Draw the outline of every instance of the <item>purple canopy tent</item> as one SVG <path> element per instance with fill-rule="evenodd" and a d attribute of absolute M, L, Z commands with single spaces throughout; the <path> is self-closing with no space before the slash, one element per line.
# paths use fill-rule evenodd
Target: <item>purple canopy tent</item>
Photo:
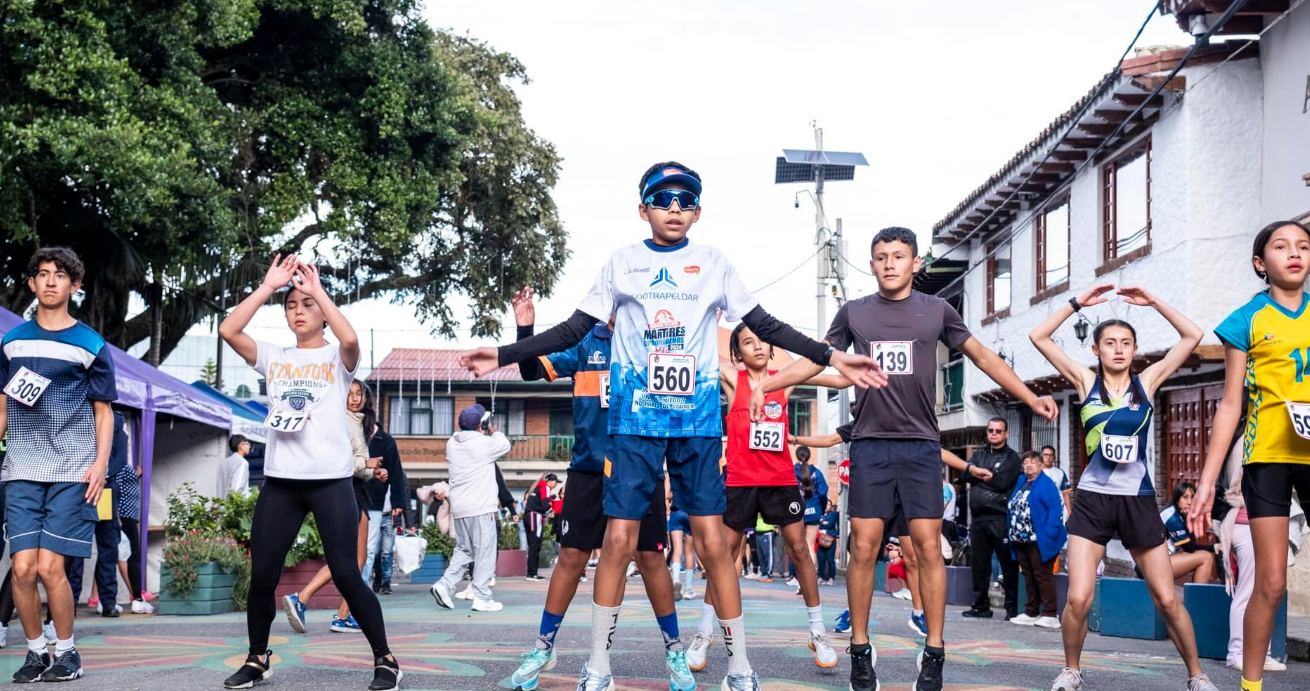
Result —
<path fill-rule="evenodd" d="M 115 369 L 118 398 L 114 405 L 141 410 L 141 415 L 134 423 L 134 439 L 140 440 L 136 445 L 136 461 L 143 469 L 142 500 L 140 521 L 142 574 L 148 573 L 147 556 L 150 496 L 154 446 L 157 414 L 161 413 L 197 422 L 224 430 L 230 430 L 232 426 L 231 411 L 189 385 L 128 354 L 115 346 L 109 345 Z M 23 322 L 22 317 L 0 307 L 0 336 Z"/>

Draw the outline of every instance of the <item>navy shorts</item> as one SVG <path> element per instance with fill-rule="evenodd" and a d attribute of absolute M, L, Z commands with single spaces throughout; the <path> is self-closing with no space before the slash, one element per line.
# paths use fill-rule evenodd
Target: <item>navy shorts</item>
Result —
<path fill-rule="evenodd" d="M 691 533 L 691 528 L 689 518 L 686 512 L 679 509 L 671 511 L 668 515 L 667 526 L 668 532 L 680 531 L 686 533 Z"/>
<path fill-rule="evenodd" d="M 76 558 L 89 558 L 92 554 L 92 544 L 98 513 L 96 504 L 88 504 L 85 499 L 87 483 L 61 482 L 55 483 L 15 480 L 7 483 L 5 513 L 6 533 L 12 555 L 25 550 L 41 549 Z"/>
<path fill-rule="evenodd" d="M 722 515 L 726 507 L 724 478 L 721 471 L 722 441 L 717 437 L 657 438 L 615 434 L 613 441 L 613 458 L 606 463 L 604 510 L 608 517 L 638 521 L 651 511 L 650 499 L 657 483 L 662 482 L 662 469 L 666 462 L 674 504 L 691 516 Z"/>
<path fill-rule="evenodd" d="M 608 522 L 603 514 L 604 478 L 602 474 L 573 470 L 567 476 L 567 489 L 559 523 L 559 542 L 562 547 L 588 551 L 601 548 Z M 637 551 L 663 552 L 666 544 L 665 515 L 665 488 L 661 481 L 649 499 L 650 513 L 640 520 Z"/>
<path fill-rule="evenodd" d="M 848 512 L 850 518 L 873 518 L 890 520 L 899 512 L 907 519 L 942 517 L 941 458 L 940 443 L 925 440 L 877 439 L 858 439 L 851 443 Z"/>

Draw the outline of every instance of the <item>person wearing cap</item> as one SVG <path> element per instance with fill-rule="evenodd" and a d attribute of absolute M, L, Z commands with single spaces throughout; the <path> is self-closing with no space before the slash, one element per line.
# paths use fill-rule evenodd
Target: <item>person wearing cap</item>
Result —
<path fill-rule="evenodd" d="M 608 523 L 593 593 L 592 650 L 578 685 L 578 691 L 609 691 L 614 685 L 608 650 L 620 613 L 627 568 L 637 550 L 641 519 L 651 511 L 651 497 L 666 459 L 671 486 L 680 506 L 687 511 L 716 599 L 716 612 L 730 658 L 723 691 L 757 691 L 760 683 L 747 658 L 740 588 L 721 526 L 726 504 L 724 479 L 720 470 L 723 424 L 719 402 L 718 318 L 745 322 L 761 340 L 825 366 L 831 364 L 861 387 L 886 385 L 886 377 L 870 357 L 838 351 L 808 337 L 769 315 L 749 292 L 727 257 L 712 246 L 688 242 L 688 232 L 701 216 L 702 177 L 682 163 L 668 161 L 652 165 L 640 176 L 638 215 L 649 227 L 649 239 L 619 249 L 604 263 L 591 289 L 571 318 L 542 333 L 500 348 L 487 347 L 461 353 L 460 364 L 480 376 L 506 365 L 569 349 L 581 342 L 598 322 L 616 318 L 609 372 L 608 429 L 614 444 L 605 469 L 604 510 Z"/>
<path fill-rule="evenodd" d="M 527 580 L 537 581 L 544 580 L 538 573 L 540 554 L 547 517 L 551 509 L 551 493 L 558 484 L 558 477 L 550 472 L 542 478 L 529 490 L 525 499 L 525 521 L 527 544 Z"/>
<path fill-rule="evenodd" d="M 504 606 L 492 599 L 491 583 L 494 576 L 499 528 L 497 520 L 499 501 L 495 461 L 510 451 L 511 442 L 491 425 L 487 411 L 481 404 L 474 404 L 461 411 L 458 420 L 460 430 L 447 442 L 446 453 L 449 482 L 448 501 L 457 544 L 444 576 L 429 589 L 437 604 L 448 609 L 454 609 L 453 589 L 464 573 L 469 564 L 473 563 L 473 578 L 471 588 L 473 594 L 472 611 L 499 612 Z"/>

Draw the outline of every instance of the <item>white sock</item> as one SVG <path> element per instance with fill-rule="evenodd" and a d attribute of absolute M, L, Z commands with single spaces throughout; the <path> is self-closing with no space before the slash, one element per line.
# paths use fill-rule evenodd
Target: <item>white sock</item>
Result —
<path fill-rule="evenodd" d="M 28 639 L 27 641 L 29 650 L 38 653 L 43 653 L 48 651 L 48 645 L 46 640 L 43 636 L 36 639 Z"/>
<path fill-rule="evenodd" d="M 729 674 L 749 674 L 752 670 L 746 654 L 746 639 L 743 615 L 731 620 L 720 620 L 720 625 L 723 635 L 723 641 L 729 656 Z"/>
<path fill-rule="evenodd" d="M 621 607 L 603 607 L 593 602 L 592 621 L 592 645 L 591 654 L 586 666 L 590 670 L 598 675 L 602 676 L 611 674 L 609 652 L 612 636 L 617 626 L 617 621 Z"/>
<path fill-rule="evenodd" d="M 689 569 L 683 572 L 684 584 L 686 588 L 692 588 L 692 584 L 694 573 L 694 569 Z"/>
<path fill-rule="evenodd" d="M 703 602 L 701 619 L 697 629 L 697 632 L 708 638 L 712 638 L 717 621 L 717 617 L 713 605 Z"/>
<path fill-rule="evenodd" d="M 813 635 L 823 635 L 826 631 L 823 619 L 822 605 L 818 605 L 813 607 L 806 607 L 809 620 L 810 630 Z"/>
<path fill-rule="evenodd" d="M 917 609 L 913 609 L 915 610 L 912 610 L 914 618 L 915 617 L 923 617 L 924 613 L 924 610 Z"/>
<path fill-rule="evenodd" d="M 58 639 L 56 645 L 56 655 L 61 655 L 64 653 L 74 649 L 74 640 L 72 636 L 68 639 Z"/>
<path fill-rule="evenodd" d="M 676 563 L 672 565 L 672 580 L 675 585 L 679 585 L 681 580 L 682 566 L 680 563 Z"/>

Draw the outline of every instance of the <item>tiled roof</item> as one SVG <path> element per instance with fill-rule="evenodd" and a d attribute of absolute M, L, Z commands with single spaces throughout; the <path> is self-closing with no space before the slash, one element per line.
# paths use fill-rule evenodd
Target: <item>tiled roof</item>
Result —
<path fill-rule="evenodd" d="M 458 363 L 458 355 L 464 350 L 444 349 L 397 348 L 392 350 L 368 376 L 368 381 L 446 381 L 461 382 L 484 381 L 523 381 L 516 365 L 502 367 L 480 378 L 476 378 Z"/>

